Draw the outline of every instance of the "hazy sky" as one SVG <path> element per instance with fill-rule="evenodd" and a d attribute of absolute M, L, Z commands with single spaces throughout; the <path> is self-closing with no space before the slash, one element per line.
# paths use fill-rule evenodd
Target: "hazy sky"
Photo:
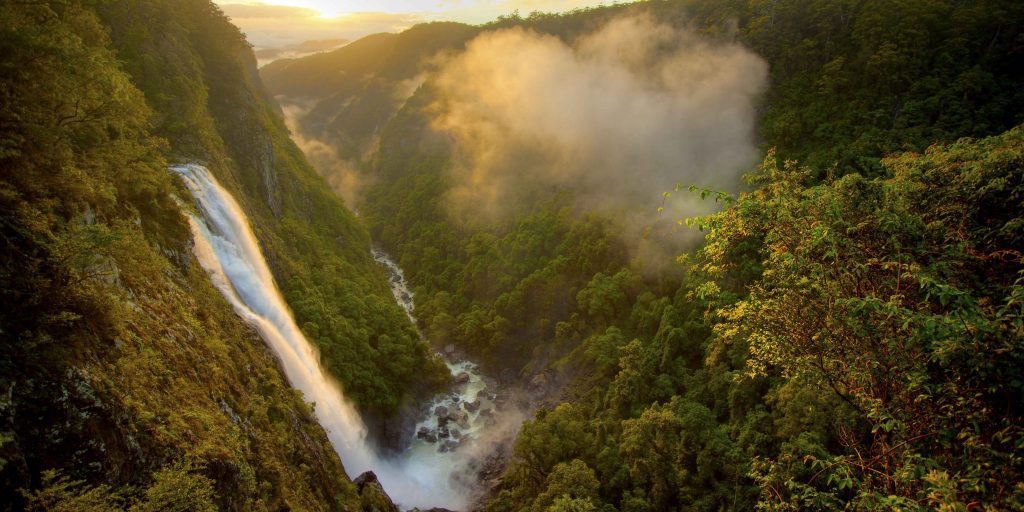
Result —
<path fill-rule="evenodd" d="M 421 21 L 448 20 L 476 23 L 490 21 L 501 15 L 510 13 L 517 9 L 524 15 L 532 11 L 559 12 L 604 3 L 599 0 L 287 0 L 215 0 L 229 17 L 246 33 L 251 43 L 258 47 L 284 46 L 309 40 L 343 38 L 352 39 L 379 32 L 396 32 Z"/>

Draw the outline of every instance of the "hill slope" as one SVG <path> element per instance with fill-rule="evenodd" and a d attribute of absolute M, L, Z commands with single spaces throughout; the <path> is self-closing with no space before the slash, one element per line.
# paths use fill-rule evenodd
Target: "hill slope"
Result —
<path fill-rule="evenodd" d="M 245 208 L 279 283 L 305 332 L 319 345 L 324 363 L 363 409 L 385 417 L 417 389 L 429 388 L 444 375 L 443 366 L 430 355 L 390 295 L 384 272 L 371 260 L 367 232 L 336 199 L 293 144 L 259 82 L 252 53 L 237 29 L 209 1 L 123 2 L 63 2 L 4 3 L 0 8 L 2 24 L 0 151 L 3 250 L 0 265 L 0 389 L 0 473 L 3 508 L 138 509 L 240 510 L 271 509 L 336 510 L 361 506 L 361 498 L 301 396 L 289 388 L 259 336 L 236 317 L 192 256 L 187 225 L 174 198 L 189 195 L 167 170 L 169 162 L 204 161 Z"/>

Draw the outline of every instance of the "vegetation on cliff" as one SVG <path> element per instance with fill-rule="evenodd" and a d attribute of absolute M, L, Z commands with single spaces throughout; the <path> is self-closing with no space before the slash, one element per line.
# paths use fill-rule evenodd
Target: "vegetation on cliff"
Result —
<path fill-rule="evenodd" d="M 302 396 L 290 388 L 258 335 L 239 320 L 192 257 L 188 227 L 175 199 L 189 196 L 167 170 L 168 162 L 200 160 L 208 164 L 247 210 L 278 280 L 304 329 L 320 347 L 326 365 L 362 407 L 385 415 L 420 386 L 430 387 L 445 375 L 443 367 L 426 349 L 390 295 L 383 271 L 371 260 L 367 232 L 331 193 L 293 144 L 259 82 L 250 50 L 238 30 L 208 1 L 138 1 L 88 2 L 5 2 L 0 7 L 0 302 L 0 508 L 54 510 L 278 509 L 331 510 L 361 506 L 358 494 Z"/>

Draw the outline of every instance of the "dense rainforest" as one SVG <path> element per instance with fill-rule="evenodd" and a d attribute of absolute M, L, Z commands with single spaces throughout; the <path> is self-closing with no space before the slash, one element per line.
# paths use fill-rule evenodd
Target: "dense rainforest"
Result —
<path fill-rule="evenodd" d="M 260 69 L 244 36 L 210 0 L 29 0 L 0 4 L 0 510 L 391 510 L 379 485 L 351 481 L 309 403 L 292 388 L 255 328 L 239 318 L 195 258 L 186 214 L 197 208 L 169 165 L 203 163 L 240 204 L 298 325 L 368 424 L 371 436 L 388 437 L 395 418 L 449 381 L 444 364 L 421 339 L 470 355 L 532 412 L 477 507 L 493 511 L 816 510 L 1024 510 L 1024 104 L 1024 3 L 1008 0 L 666 0 L 577 10 L 564 14 L 514 13 L 483 25 L 437 22 L 361 39 L 329 52 L 274 62 Z M 398 260 L 416 294 L 416 327 L 393 300 L 386 272 L 370 255 L 374 244 Z"/>
<path fill-rule="evenodd" d="M 306 333 L 320 347 L 321 359 L 368 417 L 387 417 L 402 403 L 448 378 L 442 364 L 428 351 L 391 296 L 384 271 L 371 259 L 368 232 L 340 203 L 294 145 L 258 77 L 251 49 L 237 28 L 210 2 L 193 0 L 88 2 L 56 0 L 0 3 L 0 220 L 3 246 L 0 255 L 0 510 L 243 510 L 266 509 L 334 510 L 361 506 L 361 498 L 300 394 L 291 389 L 254 329 L 240 321 L 192 256 L 190 231 L 178 203 L 190 196 L 166 168 L 172 163 L 201 162 L 211 169 L 246 209 L 280 286 Z"/>
<path fill-rule="evenodd" d="M 292 113 L 297 137 L 324 142 L 333 150 L 317 168 L 361 193 L 345 198 L 363 214 L 375 240 L 397 258 L 417 293 L 417 318 L 432 343 L 456 345 L 525 388 L 546 388 L 548 397 L 518 435 L 510 462 L 485 505 L 488 510 L 818 510 L 855 509 L 1015 510 L 1023 508 L 1024 286 L 1024 160 L 1024 69 L 1024 5 L 1010 1 L 730 1 L 682 0 L 599 7 L 560 15 L 516 13 L 479 27 L 443 22 L 418 25 L 402 33 L 373 35 L 331 52 L 273 63 L 260 70 L 267 87 Z M 592 191 L 581 176 L 549 186 L 528 186 L 500 197 L 502 215 L 487 215 L 495 200 L 467 213 L 452 208 L 453 191 L 478 176 L 464 171 L 467 142 L 443 115 L 467 74 L 447 76 L 445 60 L 470 69 L 460 57 L 506 36 L 513 51 L 491 55 L 498 60 L 531 53 L 530 40 L 572 52 L 590 51 L 595 31 L 624 18 L 655 20 L 723 48 L 742 44 L 767 63 L 767 85 L 756 100 L 756 137 L 763 162 L 749 164 L 742 186 L 686 180 L 680 161 L 680 184 L 636 207 L 664 211 L 637 237 L 624 212 L 579 208 Z M 689 188 L 720 212 L 673 217 L 673 206 Z M 536 110 L 574 101 L 521 95 L 512 107 L 545 120 Z M 509 160 L 510 173 L 527 174 L 542 157 L 523 144 Z M 500 78 L 506 85 L 545 66 L 540 58 Z M 644 246 L 672 249 L 678 257 L 654 266 Z M 498 131 L 491 144 L 519 136 L 514 130 Z"/>

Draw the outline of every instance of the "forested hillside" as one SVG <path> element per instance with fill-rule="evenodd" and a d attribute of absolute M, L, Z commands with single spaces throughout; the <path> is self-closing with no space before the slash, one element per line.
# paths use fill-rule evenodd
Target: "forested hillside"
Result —
<path fill-rule="evenodd" d="M 322 361 L 363 409 L 385 418 L 401 403 L 447 377 L 443 365 L 429 353 L 392 298 L 382 269 L 371 259 L 368 233 L 328 190 L 291 141 L 256 75 L 254 57 L 241 34 L 209 0 L 127 1 L 97 2 L 68 1 L 6 2 L 0 5 L 0 192 L 3 245 L 0 268 L 0 470 L 2 510 L 244 510 L 267 509 L 334 510 L 360 506 L 359 488 L 349 482 L 335 453 L 300 394 L 290 388 L 255 330 L 241 322 L 192 256 L 189 229 L 181 210 L 190 196 L 166 168 L 172 163 L 201 162 L 210 168 L 246 209 L 277 281 L 305 331 L 320 348 Z"/>
<path fill-rule="evenodd" d="M 519 434 L 513 459 L 486 507 L 492 510 L 574 510 L 925 509 L 1016 509 L 1024 507 L 1021 457 L 1021 291 L 1022 135 L 1017 125 L 1024 121 L 1021 67 L 1024 9 L 1019 2 L 824 1 L 720 2 L 693 0 L 611 6 L 559 15 L 509 16 L 468 33 L 463 26 L 437 27 L 433 45 L 450 54 L 400 62 L 389 51 L 372 66 L 359 43 L 320 56 L 276 63 L 261 70 L 272 92 L 308 106 L 299 132 L 329 143 L 345 158 L 360 159 L 359 178 L 369 184 L 359 204 L 375 240 L 396 256 L 417 292 L 417 318 L 433 343 L 457 345 L 525 387 L 546 387 L 564 403 L 540 410 Z M 601 199 L 589 195 L 585 178 L 501 195 L 501 216 L 487 213 L 493 202 L 453 211 L 453 191 L 476 178 L 465 141 L 445 126 L 444 108 L 451 100 L 450 63 L 502 37 L 585 53 L 600 28 L 625 17 L 671 26 L 701 47 L 744 46 L 768 63 L 767 89 L 757 98 L 756 140 L 766 158 L 740 188 L 716 194 L 715 183 L 687 182 L 634 208 L 666 209 L 637 237 L 628 212 L 580 208 Z M 690 184 L 722 213 L 690 219 L 672 218 L 673 208 Z M 308 88 L 302 79 L 354 64 L 368 66 L 324 92 Z M 523 144 L 509 173 L 530 174 L 530 164 L 549 164 Z M 539 98 L 518 97 L 522 111 L 546 120 L 532 105 L 557 105 Z M 388 123 L 360 124 L 353 113 L 369 106 Z M 674 242 L 694 238 L 677 220 L 707 239 L 682 249 Z M 676 262 L 653 261 L 666 247 L 680 255 Z M 409 79 L 422 84 L 410 95 L 398 94 Z M 389 46 L 426 28 L 387 37 Z M 572 163 L 558 159 L 551 172 Z"/>

